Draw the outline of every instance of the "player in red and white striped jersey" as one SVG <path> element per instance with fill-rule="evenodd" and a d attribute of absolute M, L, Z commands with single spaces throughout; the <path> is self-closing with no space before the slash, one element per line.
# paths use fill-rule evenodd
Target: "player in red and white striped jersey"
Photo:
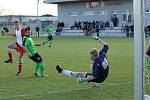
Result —
<path fill-rule="evenodd" d="M 14 37 L 16 37 L 16 42 L 14 42 L 8 45 L 7 52 L 8 50 L 8 60 L 4 61 L 6 63 L 13 63 L 13 60 L 12 49 L 14 49 L 18 52 L 19 56 L 18 68 L 18 72 L 17 72 L 16 76 L 20 76 L 22 72 L 23 61 L 22 60 L 23 55 L 25 52 L 25 50 L 23 46 L 23 39 L 25 32 L 23 28 L 21 28 L 20 21 L 16 20 L 18 21 L 15 21 L 15 27 L 16 29 L 15 34 L 8 34 Z"/>

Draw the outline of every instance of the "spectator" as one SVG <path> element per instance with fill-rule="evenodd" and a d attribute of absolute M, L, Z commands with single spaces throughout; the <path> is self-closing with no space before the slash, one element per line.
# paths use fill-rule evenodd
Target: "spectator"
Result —
<path fill-rule="evenodd" d="M 36 37 L 39 37 L 40 35 L 40 28 L 38 27 L 36 27 Z"/>
<path fill-rule="evenodd" d="M 1 31 L 3 37 L 4 35 L 4 30 L 2 26 Z"/>
<path fill-rule="evenodd" d="M 62 31 L 62 28 L 61 27 L 57 27 L 56 32 L 55 31 L 56 36 L 60 36 Z"/>
<path fill-rule="evenodd" d="M 113 25 L 114 27 L 113 22 L 113 17 L 112 15 L 109 19 L 110 25 L 110 29 L 113 29 Z"/>
<path fill-rule="evenodd" d="M 104 23 L 102 19 L 100 22 L 100 29 L 103 30 L 104 28 Z"/>
<path fill-rule="evenodd" d="M 134 37 L 134 25 L 132 25 L 130 26 L 131 32 L 131 37 Z"/>
<path fill-rule="evenodd" d="M 119 20 L 118 19 L 116 15 L 114 15 L 113 20 L 113 25 L 114 27 L 118 27 Z"/>
<path fill-rule="evenodd" d="M 79 30 L 83 30 L 83 31 L 87 37 L 88 36 L 89 36 L 93 34 L 93 33 L 97 33 L 97 35 L 99 35 L 99 31 L 101 30 L 105 30 L 105 28 L 111 28 L 111 29 L 115 26 L 113 25 L 118 26 L 119 21 L 116 15 L 113 16 L 115 17 L 112 16 L 108 19 L 106 21 L 102 20 L 98 21 L 92 20 L 94 21 L 81 21 L 83 22 L 80 21 L 76 22 L 78 21 L 74 21 L 73 26 L 72 24 L 71 29 L 75 29 L 75 28 Z"/>
<path fill-rule="evenodd" d="M 9 31 L 7 27 L 3 27 L 3 29 L 7 34 Z"/>
<path fill-rule="evenodd" d="M 150 36 L 150 25 L 148 25 L 147 27 L 148 33 L 149 38 Z"/>
<path fill-rule="evenodd" d="M 64 28 L 64 23 L 63 20 L 60 24 L 61 27 Z"/>
<path fill-rule="evenodd" d="M 110 22 L 107 20 L 106 19 L 105 27 L 108 27 L 106 28 L 110 27 Z"/>
<path fill-rule="evenodd" d="M 61 27 L 61 23 L 59 22 L 58 21 L 57 27 Z"/>
<path fill-rule="evenodd" d="M 98 37 L 100 36 L 99 33 L 99 25 L 96 25 L 96 33 Z"/>
<path fill-rule="evenodd" d="M 127 38 L 131 37 L 130 36 L 130 32 L 129 34 L 130 29 L 128 25 L 125 25 L 125 29 Z"/>
<path fill-rule="evenodd" d="M 78 27 L 81 31 L 82 27 L 81 22 L 79 20 L 78 25 Z"/>
<path fill-rule="evenodd" d="M 6 35 L 4 34 L 9 32 L 9 31 L 7 27 L 3 27 L 1 28 L 2 36 Z"/>
<path fill-rule="evenodd" d="M 133 18 L 132 11 L 130 9 L 127 21 L 130 23 L 131 22 L 133 22 Z"/>

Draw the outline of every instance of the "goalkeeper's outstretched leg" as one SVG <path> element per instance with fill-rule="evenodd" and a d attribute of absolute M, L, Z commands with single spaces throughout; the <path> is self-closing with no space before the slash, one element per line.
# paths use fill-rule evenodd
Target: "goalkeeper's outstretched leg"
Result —
<path fill-rule="evenodd" d="M 65 74 L 66 75 L 70 77 L 77 78 L 85 78 L 86 76 L 86 72 L 75 72 L 68 70 L 66 70 L 61 67 L 59 66 L 61 65 L 57 65 L 56 68 L 56 69 L 58 72 L 59 73 Z"/>

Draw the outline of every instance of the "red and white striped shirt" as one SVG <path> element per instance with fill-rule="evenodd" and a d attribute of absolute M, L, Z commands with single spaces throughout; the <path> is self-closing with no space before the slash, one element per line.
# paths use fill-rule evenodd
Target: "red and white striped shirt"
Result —
<path fill-rule="evenodd" d="M 23 38 L 25 34 L 24 29 L 21 29 L 21 27 L 18 31 L 16 28 L 16 42 L 19 46 L 23 47 Z"/>

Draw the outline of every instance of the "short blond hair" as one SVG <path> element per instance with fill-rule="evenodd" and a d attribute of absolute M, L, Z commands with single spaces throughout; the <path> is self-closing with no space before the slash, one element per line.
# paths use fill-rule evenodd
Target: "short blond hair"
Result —
<path fill-rule="evenodd" d="M 91 55 L 98 56 L 99 52 L 97 48 L 92 48 L 89 52 Z"/>

